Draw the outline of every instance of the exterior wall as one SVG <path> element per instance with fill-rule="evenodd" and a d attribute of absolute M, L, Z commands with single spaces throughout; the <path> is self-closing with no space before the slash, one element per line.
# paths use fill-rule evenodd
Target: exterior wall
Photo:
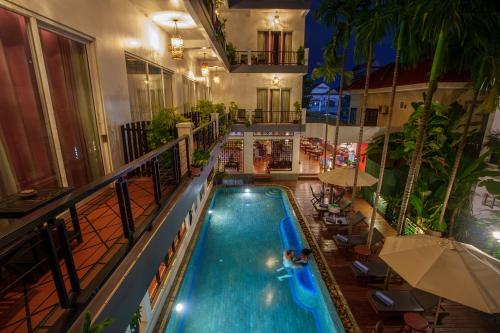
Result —
<path fill-rule="evenodd" d="M 426 90 L 426 84 L 421 84 L 417 85 L 398 87 L 395 99 L 394 110 L 392 121 L 393 126 L 403 126 L 406 122 L 410 114 L 414 111 L 411 105 L 412 102 L 419 101 L 423 102 L 423 94 Z M 438 101 L 445 104 L 449 104 L 455 101 L 459 101 L 463 105 L 472 98 L 472 94 L 471 90 L 466 88 L 464 84 L 460 83 L 456 84 L 452 84 L 442 83 L 440 89 L 439 87 L 434 96 L 434 100 Z M 372 89 L 369 93 L 367 108 L 377 108 L 381 105 L 390 105 L 390 88 L 383 89 Z M 351 108 L 358 108 L 357 118 L 358 124 L 360 119 L 360 106 L 362 102 L 363 91 L 358 90 L 354 90 L 350 92 L 351 94 Z M 387 121 L 387 115 L 378 113 L 377 126 L 385 126 Z"/>
<path fill-rule="evenodd" d="M 257 88 L 264 88 L 274 89 L 279 88 L 287 88 L 291 89 L 290 98 L 290 110 L 293 110 L 293 105 L 297 100 L 300 104 L 302 100 L 302 75 L 292 74 L 268 74 L 260 73 L 256 74 L 252 73 L 245 74 L 227 73 L 223 73 L 219 72 L 220 81 L 218 84 L 212 83 L 212 95 L 215 102 L 222 102 L 228 105 L 232 101 L 236 102 L 241 109 L 255 109 L 257 105 Z M 279 77 L 280 81 L 279 85 L 273 85 L 272 81 L 275 76 Z"/>
<path fill-rule="evenodd" d="M 292 31 L 292 50 L 296 51 L 300 46 L 304 46 L 305 20 L 305 11 L 301 10 L 287 10 L 286 12 L 269 10 L 227 10 L 221 12 L 223 18 L 227 19 L 226 26 L 226 41 L 232 43 L 238 51 L 257 51 L 257 31 Z M 273 20 L 277 12 L 281 23 L 279 27 L 274 27 Z"/>
<path fill-rule="evenodd" d="M 96 72 L 91 71 L 92 83 L 99 90 L 101 99 L 95 101 L 97 111 L 97 119 L 104 118 L 106 124 L 101 124 L 105 129 L 108 139 L 107 148 L 102 151 L 110 151 L 110 156 L 103 156 L 104 160 L 108 159 L 114 169 L 123 163 L 120 132 L 119 126 L 131 120 L 125 57 L 125 51 L 174 71 L 173 89 L 174 105 L 183 106 L 182 88 L 182 75 L 193 78 L 197 72 L 197 62 L 188 55 L 183 61 L 174 61 L 168 52 L 168 35 L 128 1 L 74 0 L 59 1 L 55 0 L 40 1 L 20 0 L 13 0 L 14 6 L 4 0 L 0 0 L 0 5 L 12 10 L 24 12 L 33 15 L 63 31 L 67 31 L 81 35 L 91 40 L 90 47 L 95 56 Z"/>

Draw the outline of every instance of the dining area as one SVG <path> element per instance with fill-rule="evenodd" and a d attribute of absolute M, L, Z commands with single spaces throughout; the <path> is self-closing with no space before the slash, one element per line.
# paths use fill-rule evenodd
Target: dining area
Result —
<path fill-rule="evenodd" d="M 333 166 L 333 153 L 335 149 L 333 144 L 328 141 L 325 148 L 324 140 L 320 138 L 315 138 L 301 137 L 300 144 L 301 173 L 319 173 L 326 168 L 330 170 Z M 354 164 L 356 148 L 356 143 L 340 143 L 337 147 L 335 161 L 335 166 L 349 166 Z"/>

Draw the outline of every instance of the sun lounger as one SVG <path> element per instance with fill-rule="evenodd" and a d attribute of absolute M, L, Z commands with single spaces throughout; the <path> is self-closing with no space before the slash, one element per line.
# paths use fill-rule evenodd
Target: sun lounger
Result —
<path fill-rule="evenodd" d="M 402 315 L 406 312 L 412 312 L 423 313 L 424 309 L 414 296 L 411 291 L 392 290 L 376 291 L 368 291 L 368 299 L 374 311 L 380 316 L 386 318 L 399 315 Z"/>
<path fill-rule="evenodd" d="M 381 262 L 362 262 L 356 261 L 351 264 L 351 268 L 357 281 L 362 284 L 373 283 L 378 283 L 383 282 L 387 274 L 388 267 L 385 263 Z"/>
<path fill-rule="evenodd" d="M 367 232 L 361 235 L 350 235 L 352 236 L 337 234 L 333 239 L 339 249 L 349 249 L 357 245 L 364 245 L 367 241 L 368 234 Z M 377 228 L 374 228 L 373 233 L 372 244 L 376 244 L 383 241 L 384 237 L 378 230 Z"/>
<path fill-rule="evenodd" d="M 350 224 L 354 227 L 360 224 L 361 223 L 365 222 L 365 217 L 361 212 L 357 211 L 353 216 L 349 217 L 339 217 L 334 215 L 332 216 L 325 216 L 323 219 L 325 225 L 330 226 L 335 226 L 346 227 Z"/>

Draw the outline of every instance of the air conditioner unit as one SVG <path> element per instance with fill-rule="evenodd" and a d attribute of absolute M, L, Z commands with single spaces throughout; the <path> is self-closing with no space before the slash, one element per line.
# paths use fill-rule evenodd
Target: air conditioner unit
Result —
<path fill-rule="evenodd" d="M 381 114 L 387 114 L 389 110 L 389 106 L 387 105 L 379 105 L 378 109 L 378 113 Z"/>

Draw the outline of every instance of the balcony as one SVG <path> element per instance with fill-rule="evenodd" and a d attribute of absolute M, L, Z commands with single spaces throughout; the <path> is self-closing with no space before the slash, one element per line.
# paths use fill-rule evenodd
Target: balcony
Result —
<path fill-rule="evenodd" d="M 234 59 L 230 59 L 231 63 L 231 72 L 236 73 L 298 73 L 303 74 L 307 73 L 308 49 L 304 49 L 304 52 L 298 51 L 236 51 L 235 54 Z"/>
<path fill-rule="evenodd" d="M 200 177 L 190 178 L 190 150 L 197 148 L 209 149 L 214 157 L 218 155 L 217 140 L 228 120 L 228 114 L 197 128 L 192 135 L 183 135 L 171 142 L 152 151 L 139 151 L 139 144 L 143 137 L 139 126 L 128 126 L 130 134 L 127 139 L 137 145 L 123 143 L 139 156 L 129 155 L 131 161 L 117 170 L 51 203 L 20 219 L 11 220 L 7 227 L 0 229 L 0 332 L 32 332 L 42 330 L 54 332 L 67 332 L 71 324 L 94 298 L 104 297 L 107 302 L 99 302 L 103 312 L 120 309 L 121 314 L 113 312 L 116 324 L 126 327 L 132 313 L 143 296 L 156 268 L 170 248 L 176 251 L 175 237 L 182 233 L 181 223 L 199 193 L 215 161 L 213 157 Z M 106 287 L 124 265 L 127 271 L 119 276 L 119 281 L 112 281 L 113 288 Z M 148 261 L 149 265 L 137 268 L 142 259 Z M 137 253 L 145 253 L 153 248 L 153 252 L 138 258 Z M 134 280 L 134 289 L 125 284 Z M 128 293 L 128 304 L 123 297 L 123 293 Z M 139 283 L 140 279 L 145 279 L 146 283 Z"/>
<path fill-rule="evenodd" d="M 305 111 L 298 112 L 296 111 L 269 111 L 256 109 L 254 110 L 239 109 L 234 117 L 233 121 L 232 130 L 238 132 L 243 132 L 247 131 L 256 132 L 265 132 L 271 130 L 277 130 L 287 132 L 302 131 L 305 127 Z"/>
<path fill-rule="evenodd" d="M 228 4 L 229 8 L 242 9 L 289 9 L 308 10 L 311 5 L 311 0 L 228 0 Z"/>

